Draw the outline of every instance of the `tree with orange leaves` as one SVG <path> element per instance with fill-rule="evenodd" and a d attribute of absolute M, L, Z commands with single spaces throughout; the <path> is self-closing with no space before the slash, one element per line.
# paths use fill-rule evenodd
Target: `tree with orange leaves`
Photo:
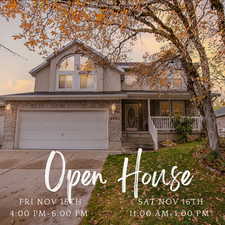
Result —
<path fill-rule="evenodd" d="M 221 7 L 219 13 L 213 2 L 221 3 L 220 0 L 215 1 L 199 0 L 92 0 L 41 0 L 37 1 L 33 0 L 4 0 L 0 2 L 0 14 L 7 18 L 13 18 L 20 16 L 20 26 L 24 32 L 13 37 L 16 38 L 24 38 L 26 41 L 26 46 L 33 50 L 38 49 L 41 54 L 46 54 L 49 49 L 57 50 L 64 43 L 70 40 L 77 39 L 81 40 L 103 51 L 110 59 L 115 61 L 122 58 L 126 58 L 126 51 L 130 49 L 132 45 L 138 36 L 144 34 L 154 34 L 158 40 L 166 43 L 166 48 L 162 49 L 161 56 L 165 59 L 176 56 L 181 60 L 186 77 L 188 90 L 198 106 L 201 113 L 205 119 L 210 148 L 214 151 L 218 151 L 219 147 L 219 141 L 216 120 L 213 109 L 212 102 L 212 75 L 209 59 L 205 45 L 205 40 L 215 40 L 222 50 L 220 56 L 222 61 L 224 54 L 223 35 Z M 193 55 L 198 57 L 194 62 Z M 196 67 L 196 60 L 199 66 Z"/>

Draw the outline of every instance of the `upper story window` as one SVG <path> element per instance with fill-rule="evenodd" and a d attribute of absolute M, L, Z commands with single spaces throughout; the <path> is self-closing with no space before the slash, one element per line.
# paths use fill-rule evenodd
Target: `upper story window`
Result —
<path fill-rule="evenodd" d="M 166 75 L 161 76 L 163 77 L 159 77 L 158 88 L 157 87 L 157 83 L 155 83 L 152 85 L 149 86 L 156 89 L 183 89 L 184 87 L 183 88 L 183 83 L 182 76 L 178 73 L 169 73 Z"/>
<path fill-rule="evenodd" d="M 128 86 L 136 85 L 134 84 L 137 83 L 137 79 L 138 80 L 136 75 L 134 74 L 127 74 L 127 76 L 126 74 L 124 78 L 125 80 L 125 84 Z"/>
<path fill-rule="evenodd" d="M 176 89 L 182 89 L 183 88 L 183 84 L 181 75 L 177 73 L 176 72 L 173 76 L 173 88 Z"/>
<path fill-rule="evenodd" d="M 80 88 L 83 89 L 93 89 L 95 86 L 95 81 L 93 71 L 95 71 L 95 66 L 92 60 L 91 61 L 88 57 L 82 56 L 80 58 L 79 72 L 80 78 Z"/>
<path fill-rule="evenodd" d="M 177 90 L 181 90 L 185 88 L 184 84 L 183 79 L 180 73 L 173 72 L 169 72 L 165 71 L 165 72 L 157 76 L 153 76 L 145 78 L 146 77 L 142 75 L 138 75 L 129 73 L 125 74 L 124 79 L 124 83 L 126 88 L 134 88 L 134 87 L 138 89 L 148 88 L 151 90 L 169 90 L 173 89 Z"/>
<path fill-rule="evenodd" d="M 72 75 L 59 75 L 59 88 L 72 88 L 72 85 L 73 79 Z"/>
<path fill-rule="evenodd" d="M 76 55 L 71 55 L 63 59 L 60 63 L 57 68 L 57 89 L 60 90 L 95 90 L 96 88 L 96 68 L 94 63 L 90 58 L 81 55 L 75 54 Z"/>
<path fill-rule="evenodd" d="M 71 71 L 71 72 L 75 70 L 75 59 L 74 55 L 72 56 L 67 57 L 60 63 L 59 67 L 59 71 Z"/>

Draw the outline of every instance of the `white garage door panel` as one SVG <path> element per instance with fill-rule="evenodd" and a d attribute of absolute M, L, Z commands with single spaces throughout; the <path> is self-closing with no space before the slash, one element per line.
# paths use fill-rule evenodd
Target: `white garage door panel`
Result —
<path fill-rule="evenodd" d="M 23 111 L 25 112 L 21 112 L 20 122 L 19 143 L 19 148 L 42 149 L 103 149 L 107 148 L 108 139 L 107 128 L 107 113 L 104 111 L 83 111 L 61 112 L 55 112 L 37 111 L 29 112 Z"/>

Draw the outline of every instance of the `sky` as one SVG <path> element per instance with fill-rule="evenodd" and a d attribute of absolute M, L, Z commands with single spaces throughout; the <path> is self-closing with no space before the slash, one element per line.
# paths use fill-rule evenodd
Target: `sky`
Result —
<path fill-rule="evenodd" d="M 9 22 L 4 19 L 0 17 L 0 44 L 5 46 L 16 52 L 25 58 L 27 60 L 14 55 L 6 50 L 0 47 L 0 95 L 3 95 L 17 93 L 32 92 L 34 87 L 34 79 L 29 73 L 30 70 L 43 62 L 43 58 L 35 52 L 28 50 L 24 45 L 24 40 L 13 40 L 12 36 L 20 32 L 19 23 L 14 20 Z M 146 35 L 136 41 L 135 45 L 131 52 L 129 57 L 134 61 L 141 61 L 144 53 L 147 52 L 150 54 L 153 54 L 160 50 L 160 44 L 155 40 L 154 36 Z"/>

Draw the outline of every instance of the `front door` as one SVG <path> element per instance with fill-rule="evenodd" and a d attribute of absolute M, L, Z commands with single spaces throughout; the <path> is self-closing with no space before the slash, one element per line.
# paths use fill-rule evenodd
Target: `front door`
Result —
<path fill-rule="evenodd" d="M 139 112 L 139 105 L 137 104 L 126 104 L 125 107 L 125 127 L 127 131 L 136 131 L 138 130 Z"/>
<path fill-rule="evenodd" d="M 123 128 L 123 131 L 148 131 L 148 112 L 147 101 L 145 100 L 127 100 L 123 101 L 123 114 L 122 118 L 123 118 L 122 124 Z"/>

